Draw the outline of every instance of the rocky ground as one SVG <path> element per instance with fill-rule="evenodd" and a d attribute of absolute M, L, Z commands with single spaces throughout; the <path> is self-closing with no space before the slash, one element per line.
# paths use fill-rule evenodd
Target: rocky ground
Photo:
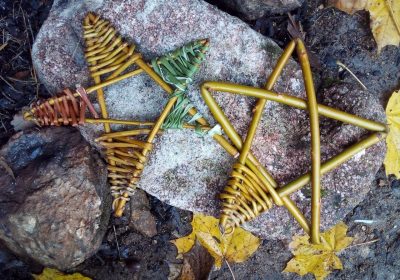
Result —
<path fill-rule="evenodd" d="M 159 279 L 174 278 L 182 266 L 182 260 L 176 260 L 176 251 L 169 240 L 185 235 L 190 232 L 191 213 L 168 205 L 142 192 L 137 192 L 134 202 L 122 219 L 110 218 L 100 249 L 90 258 L 70 271 L 77 271 L 96 279 Z M 304 30 L 306 42 L 313 55 L 313 68 L 320 94 L 327 87 L 345 82 L 353 87 L 359 86 L 347 72 L 341 71 L 335 62 L 339 60 L 351 69 L 384 106 L 390 93 L 400 85 L 400 49 L 392 46 L 386 47 L 380 55 L 376 55 L 376 46 L 368 26 L 368 14 L 363 12 L 351 16 L 324 6 L 324 1 L 304 1 L 303 6 L 291 12 L 296 20 L 300 21 Z M 400 232 L 398 216 L 400 212 L 400 182 L 391 178 L 387 179 L 382 168 L 374 180 L 374 184 L 366 197 L 344 220 L 350 226 L 350 235 L 355 236 L 354 246 L 344 251 L 342 256 L 345 269 L 332 274 L 329 279 L 395 279 L 400 272 L 399 262 Z M 30 52 L 34 39 L 51 6 L 51 1 L 14 1 L 0 0 L 0 58 L 1 62 L 0 77 L 0 145 L 4 144 L 14 133 L 10 124 L 13 114 L 36 98 L 48 95 L 38 80 L 32 68 Z M 265 240 L 260 248 L 250 260 L 242 264 L 233 265 L 233 271 L 237 279 L 301 279 L 290 274 L 280 273 L 291 256 L 287 248 L 288 241 L 269 241 Z M 291 40 L 287 28 L 289 20 L 286 14 L 267 14 L 260 18 L 246 21 L 247 17 L 216 1 L 210 1 L 221 9 L 240 17 L 255 30 L 264 35 L 272 38 L 279 46 L 283 47 Z M 39 273 L 43 267 L 31 260 L 17 257 L 0 244 L 0 279 L 31 279 L 31 273 Z M 210 279 L 230 279 L 231 275 L 226 266 L 219 271 L 212 272 Z M 356 220 L 369 220 L 368 225 Z M 313 279 L 309 275 L 304 279 Z"/>

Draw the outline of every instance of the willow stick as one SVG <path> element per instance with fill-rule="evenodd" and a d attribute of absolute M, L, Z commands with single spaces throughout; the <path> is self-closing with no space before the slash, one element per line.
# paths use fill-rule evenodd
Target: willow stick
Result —
<path fill-rule="evenodd" d="M 303 43 L 300 39 L 296 39 L 296 49 L 302 70 L 308 104 L 308 109 L 310 121 L 311 137 L 311 158 L 312 162 L 311 171 L 311 185 L 312 189 L 311 202 L 311 242 L 314 244 L 320 244 L 320 219 L 321 203 L 320 182 L 321 178 L 320 167 L 321 162 L 320 149 L 320 136 L 319 123 L 318 108 L 311 70 L 307 52 Z"/>
<path fill-rule="evenodd" d="M 307 103 L 305 100 L 286 94 L 280 94 L 264 89 L 231 83 L 211 82 L 207 82 L 202 85 L 205 89 L 217 91 L 226 92 L 259 98 L 263 98 L 297 108 L 299 109 L 308 110 Z M 368 130 L 380 132 L 387 132 L 387 127 L 385 124 L 370 120 L 357 116 L 320 104 L 318 104 L 318 112 L 320 115 L 360 127 Z"/>
<path fill-rule="evenodd" d="M 136 129 L 132 130 L 129 130 L 116 132 L 105 134 L 104 134 L 100 137 L 96 138 L 96 142 L 107 139 L 116 137 L 129 136 L 133 136 L 145 134 L 149 134 L 151 131 L 151 129 Z M 211 129 L 210 127 L 204 126 L 198 127 L 194 125 L 187 124 L 183 124 L 183 127 L 187 129 L 196 129 L 200 128 L 202 130 L 207 131 Z M 164 130 L 159 128 L 159 132 L 163 132 Z M 151 126 L 155 124 L 150 122 Z"/>
<path fill-rule="evenodd" d="M 241 164 L 245 164 L 245 161 L 248 156 L 255 134 L 263 113 L 267 100 L 262 98 L 257 101 L 255 107 L 254 114 L 248 130 L 247 135 L 240 154 L 239 161 Z M 295 47 L 295 43 L 293 40 L 285 49 L 269 77 L 264 87 L 268 90 L 272 90 L 274 85 L 281 74 L 283 69 L 289 60 L 292 54 Z M 274 202 L 278 205 L 283 205 L 283 203 L 277 194 L 274 188 L 270 187 L 268 190 L 273 198 Z"/>
<path fill-rule="evenodd" d="M 357 143 L 354 144 L 337 155 L 328 160 L 321 165 L 321 176 L 327 173 L 348 160 L 356 154 L 368 148 L 386 138 L 387 133 L 375 132 L 366 138 Z M 277 191 L 281 197 L 290 195 L 292 193 L 297 191 L 310 182 L 311 178 L 311 173 L 306 173 L 295 180 L 280 188 Z"/>
<path fill-rule="evenodd" d="M 292 215 L 302 228 L 306 234 L 310 235 L 310 227 L 308 222 L 300 210 L 294 202 L 293 200 L 292 200 L 287 196 L 280 197 L 284 203 L 285 208 L 286 208 L 291 215 Z"/>
<path fill-rule="evenodd" d="M 132 77 L 139 74 L 143 72 L 144 71 L 135 70 L 134 71 L 127 73 L 117 77 L 115 77 L 111 79 L 107 79 L 101 83 L 91 86 L 86 89 L 87 93 L 91 93 L 99 89 L 99 88 L 103 88 L 109 86 L 127 78 Z M 96 76 L 92 77 L 94 78 L 98 77 Z"/>
<path fill-rule="evenodd" d="M 114 124 L 126 125 L 145 126 L 150 126 L 154 125 L 154 122 L 149 122 L 143 121 L 145 122 L 139 121 L 129 120 L 109 119 L 104 119 L 100 118 L 98 119 L 86 118 L 85 121 L 86 123 L 93 124 L 101 124 L 105 123 Z M 60 118 L 59 121 L 63 119 L 61 118 Z"/>
<path fill-rule="evenodd" d="M 162 113 L 150 132 L 148 138 L 145 140 L 149 143 L 153 143 L 154 139 L 166 118 L 173 107 L 178 97 L 174 97 L 170 98 Z M 121 217 L 123 213 L 126 202 L 126 200 L 119 200 L 114 212 L 115 217 Z M 142 169 L 138 169 L 133 173 L 132 177 L 135 179 L 141 175 L 142 171 Z M 142 155 L 146 157 L 149 152 L 151 150 L 146 148 L 142 150 Z M 128 193 L 126 192 L 122 195 L 127 198 L 128 197 Z"/>

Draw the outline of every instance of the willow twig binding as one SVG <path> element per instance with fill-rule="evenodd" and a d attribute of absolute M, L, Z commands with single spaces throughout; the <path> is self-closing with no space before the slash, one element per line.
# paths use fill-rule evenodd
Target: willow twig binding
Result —
<path fill-rule="evenodd" d="M 281 56 L 264 89 L 228 83 L 212 82 L 205 82 L 201 88 L 202 95 L 210 110 L 229 138 L 240 152 L 237 162 L 234 164 L 230 179 L 220 196 L 222 203 L 222 210 L 220 220 L 222 230 L 227 234 L 233 231 L 235 227 L 253 219 L 270 208 L 273 202 L 278 205 L 284 205 L 309 235 L 313 243 L 320 243 L 319 229 L 320 223 L 320 177 L 349 159 L 357 153 L 377 143 L 386 137 L 387 128 L 385 124 L 369 120 L 325 106 L 317 104 L 308 57 L 303 43 L 299 38 L 289 44 Z M 248 160 L 251 156 L 250 150 L 254 136 L 267 100 L 271 100 L 309 111 L 311 124 L 312 152 L 312 171 L 299 177 L 299 178 L 280 188 L 271 175 L 259 172 L 250 166 Z M 373 134 L 350 147 L 322 164 L 320 164 L 319 154 L 320 152 L 318 120 L 318 114 L 374 131 Z M 218 91 L 244 95 L 258 98 L 253 117 L 244 143 L 211 94 L 211 91 Z M 307 100 L 300 99 L 286 94 L 279 94 L 271 91 L 275 82 L 295 49 L 296 49 L 302 70 L 307 96 Z M 312 188 L 312 218 L 310 224 L 294 203 L 287 196 L 311 182 Z"/>

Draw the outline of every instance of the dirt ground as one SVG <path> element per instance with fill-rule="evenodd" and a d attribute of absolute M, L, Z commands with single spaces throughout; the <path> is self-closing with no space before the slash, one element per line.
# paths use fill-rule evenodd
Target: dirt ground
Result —
<path fill-rule="evenodd" d="M 52 4 L 52 0 L 13 1 L 9 0 L 1 0 L 0 3 L 0 106 L 0 145 L 4 144 L 13 132 L 10 122 L 14 114 L 30 103 L 38 97 L 46 97 L 48 94 L 43 86 L 41 86 L 32 67 L 30 51 L 34 38 L 47 16 Z"/>
<path fill-rule="evenodd" d="M 324 6 L 324 1 L 308 1 L 300 8 L 291 13 L 300 22 L 304 30 L 306 43 L 313 56 L 313 69 L 319 90 L 336 83 L 346 82 L 357 84 L 350 74 L 340 70 L 336 62 L 338 60 L 351 69 L 370 91 L 377 94 L 384 106 L 394 89 L 400 88 L 400 48 L 392 46 L 386 47 L 379 56 L 376 51 L 376 46 L 369 27 L 369 17 L 367 12 L 359 12 L 351 16 L 334 9 Z M 75 270 L 95 279 L 166 279 L 182 261 L 175 259 L 176 250 L 169 241 L 190 232 L 191 213 L 167 205 L 150 197 L 151 211 L 156 218 L 158 234 L 152 239 L 127 228 L 127 219 L 110 220 L 110 225 L 99 252 L 79 266 Z M 327 279 L 397 279 L 400 274 L 400 223 L 400 181 L 387 179 L 382 169 L 377 175 L 374 188 L 366 199 L 346 217 L 345 222 L 350 228 L 349 234 L 356 238 L 353 246 L 345 250 L 341 255 L 344 265 L 344 270 L 335 272 Z M 35 36 L 45 18 L 52 4 L 51 0 L 36 0 L 26 1 L 0 0 L 0 145 L 4 144 L 13 132 L 10 122 L 13 114 L 39 97 L 47 97 L 48 93 L 36 78 L 31 64 L 30 49 Z M 301 279 L 291 274 L 281 273 L 291 256 L 286 242 L 273 242 L 265 240 L 259 250 L 245 263 L 231 266 L 237 279 Z M 40 272 L 42 267 L 27 260 L 22 260 L 12 254 L 0 244 L 0 279 L 32 279 L 31 274 Z M 247 23 L 257 31 L 272 38 L 283 48 L 291 39 L 287 30 L 288 16 L 284 15 L 269 15 Z M 231 274 L 225 265 L 221 270 L 212 272 L 210 279 L 231 279 Z M 356 222 L 358 220 L 368 220 L 371 224 Z M 302 279 L 313 279 L 310 275 Z"/>

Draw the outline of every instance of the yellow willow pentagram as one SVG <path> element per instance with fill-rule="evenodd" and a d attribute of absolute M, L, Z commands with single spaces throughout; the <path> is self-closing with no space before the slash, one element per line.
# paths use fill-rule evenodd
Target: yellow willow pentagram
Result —
<path fill-rule="evenodd" d="M 240 152 L 237 162 L 233 166 L 233 170 L 226 186 L 220 196 L 222 203 L 222 210 L 220 221 L 223 230 L 228 233 L 241 224 L 251 220 L 272 207 L 274 203 L 278 205 L 284 205 L 307 233 L 311 235 L 312 243 L 319 243 L 320 239 L 319 233 L 320 229 L 320 177 L 324 174 L 346 161 L 358 152 L 377 143 L 386 137 L 387 128 L 385 124 L 366 119 L 325 106 L 317 103 L 313 84 L 311 71 L 305 47 L 301 39 L 296 39 L 287 46 L 270 76 L 264 89 L 228 83 L 212 82 L 205 82 L 201 88 L 202 95 L 206 103 L 228 137 Z M 279 102 L 290 106 L 309 111 L 311 127 L 311 151 L 312 165 L 311 172 L 302 176 L 283 187 L 277 189 L 277 184 L 271 175 L 255 166 L 249 165 L 250 150 L 254 136 L 267 100 Z M 376 132 L 330 159 L 321 165 L 320 154 L 319 115 L 334 119 L 361 127 Z M 244 95 L 258 98 L 250 125 L 244 143 L 209 91 L 218 91 Z M 295 49 L 296 49 L 301 66 L 307 95 L 307 101 L 289 95 L 276 93 L 271 90 L 284 67 Z M 312 187 L 311 224 L 307 221 L 295 204 L 287 196 L 310 182 Z"/>

